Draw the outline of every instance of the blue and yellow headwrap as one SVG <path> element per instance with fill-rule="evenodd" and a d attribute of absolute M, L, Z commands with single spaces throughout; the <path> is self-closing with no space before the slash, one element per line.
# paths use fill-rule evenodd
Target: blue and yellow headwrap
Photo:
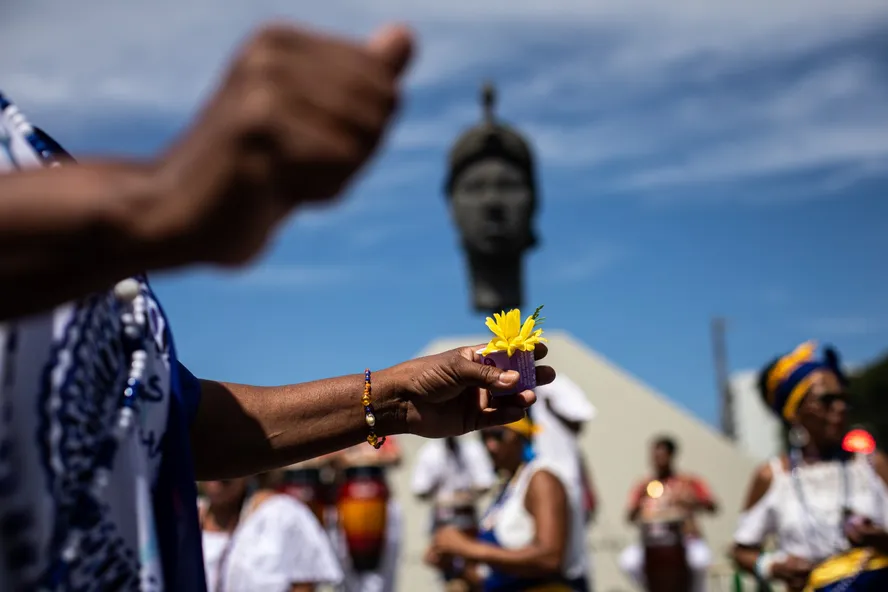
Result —
<path fill-rule="evenodd" d="M 768 404 L 775 413 L 787 422 L 793 420 L 805 395 L 810 388 L 813 374 L 820 370 L 827 370 L 835 374 L 843 385 L 847 382 L 841 369 L 836 351 L 831 348 L 826 348 L 822 359 L 816 358 L 817 346 L 816 342 L 810 341 L 799 346 L 792 352 L 779 358 L 765 371 L 761 381 L 764 396 Z"/>
<path fill-rule="evenodd" d="M 524 462 L 529 462 L 535 458 L 536 454 L 532 444 L 533 436 L 540 432 L 541 428 L 533 422 L 529 412 L 525 412 L 525 417 L 520 420 L 503 426 L 505 428 L 515 432 L 524 438 L 523 447 L 523 458 Z"/>

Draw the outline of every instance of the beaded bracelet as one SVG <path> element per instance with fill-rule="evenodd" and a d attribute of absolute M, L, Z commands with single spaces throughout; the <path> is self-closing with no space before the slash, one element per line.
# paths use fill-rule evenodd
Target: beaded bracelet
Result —
<path fill-rule="evenodd" d="M 367 437 L 367 442 L 377 450 L 385 443 L 386 437 L 379 438 L 376 434 L 375 429 L 376 420 L 371 400 L 371 373 L 370 369 L 365 369 L 364 392 L 362 398 L 362 402 L 365 414 L 365 421 L 369 429 L 369 433 Z"/>

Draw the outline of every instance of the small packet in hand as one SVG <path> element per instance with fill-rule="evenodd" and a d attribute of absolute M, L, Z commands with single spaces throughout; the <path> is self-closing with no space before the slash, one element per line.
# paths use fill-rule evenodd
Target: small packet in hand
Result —
<path fill-rule="evenodd" d="M 494 396 L 512 395 L 527 390 L 533 390 L 536 386 L 536 376 L 534 351 L 536 344 L 547 341 L 542 337 L 543 329 L 536 328 L 544 319 L 539 317 L 542 305 L 522 323 L 520 309 L 514 309 L 508 312 L 494 313 L 494 318 L 486 318 L 486 326 L 495 334 L 487 346 L 478 352 L 482 364 L 494 366 L 503 370 L 513 370 L 518 372 L 520 376 L 518 384 L 514 388 L 501 391 L 491 391 Z"/>

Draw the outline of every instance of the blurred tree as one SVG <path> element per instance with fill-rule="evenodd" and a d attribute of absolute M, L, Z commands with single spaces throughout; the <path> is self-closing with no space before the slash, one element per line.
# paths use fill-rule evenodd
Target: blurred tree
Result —
<path fill-rule="evenodd" d="M 888 352 L 879 359 L 853 375 L 850 379 L 850 390 L 853 404 L 850 414 L 850 418 L 853 424 L 859 425 L 870 431 L 875 438 L 879 448 L 883 450 L 888 449 Z"/>

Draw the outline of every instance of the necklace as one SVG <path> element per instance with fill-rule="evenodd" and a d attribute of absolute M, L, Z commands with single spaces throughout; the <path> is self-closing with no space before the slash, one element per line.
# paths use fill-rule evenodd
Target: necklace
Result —
<path fill-rule="evenodd" d="M 117 283 L 113 290 L 114 304 L 121 326 L 120 338 L 128 364 L 128 372 L 124 387 L 119 395 L 115 422 L 113 427 L 98 448 L 94 466 L 84 475 L 86 483 L 77 493 L 77 498 L 86 501 L 86 507 L 78 507 L 62 513 L 57 519 L 57 523 L 72 525 L 77 523 L 78 515 L 99 512 L 99 501 L 108 485 L 110 474 L 122 443 L 129 441 L 136 421 L 139 399 L 144 387 L 144 376 L 147 362 L 148 324 L 147 303 L 142 291 L 141 278 L 128 278 Z M 78 557 L 90 555 L 83 548 L 80 532 L 69 527 L 62 536 L 56 556 L 40 579 L 42 590 L 56 590 L 67 586 L 70 568 Z M 61 166 L 55 150 L 62 150 L 44 139 L 9 100 L 0 93 L 0 112 L 24 138 L 45 166 Z M 4 138 L 3 144 L 16 168 L 21 168 L 11 151 L 11 138 Z"/>
<path fill-rule="evenodd" d="M 815 526 L 816 518 L 809 507 L 803 489 L 799 472 L 802 462 L 802 451 L 794 447 L 790 454 L 791 475 L 799 501 L 807 520 L 809 535 L 808 541 L 816 540 L 815 534 L 822 535 L 822 531 Z M 860 562 L 855 571 L 844 580 L 833 592 L 846 592 L 850 587 L 863 572 L 871 556 L 871 552 L 867 551 L 862 554 Z M 842 503 L 841 507 L 843 510 L 849 508 L 850 492 L 847 464 L 847 460 L 842 459 L 840 473 L 841 477 Z M 831 535 L 819 536 L 821 541 L 827 539 L 827 545 L 834 548 L 835 539 Z M 837 527 L 840 536 L 844 536 L 843 527 L 845 519 L 843 514 Z M 827 530 L 833 530 L 833 525 L 827 525 Z"/>
<path fill-rule="evenodd" d="M 124 349 L 130 361 L 128 376 L 123 390 L 119 397 L 115 425 L 100 447 L 90 478 L 82 493 L 95 504 L 107 487 L 110 474 L 122 443 L 128 440 L 133 430 L 138 410 L 137 405 L 142 389 L 147 356 L 145 348 L 147 339 L 147 307 L 145 299 L 141 292 L 141 284 L 136 278 L 129 278 L 118 283 L 114 288 L 121 324 L 121 337 Z M 54 590 L 64 586 L 72 563 L 82 552 L 79 532 L 69 530 L 64 538 L 59 555 L 49 568 L 46 579 L 47 589 Z M 73 517 L 67 516 L 67 522 Z"/>

